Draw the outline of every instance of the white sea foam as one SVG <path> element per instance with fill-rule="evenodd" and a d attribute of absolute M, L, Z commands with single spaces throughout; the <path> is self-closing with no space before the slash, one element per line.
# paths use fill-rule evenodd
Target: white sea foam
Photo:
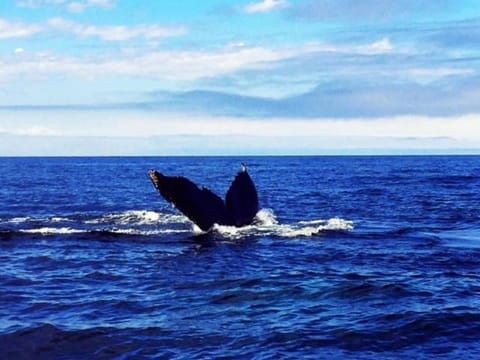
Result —
<path fill-rule="evenodd" d="M 75 221 L 72 218 L 56 216 L 48 217 L 31 217 L 27 216 L 25 217 L 16 217 L 6 220 L 7 223 L 16 224 L 26 223 L 31 222 L 54 223 L 65 222 L 71 222 Z"/>
<path fill-rule="evenodd" d="M 186 217 L 182 215 L 163 213 L 146 210 L 129 210 L 124 212 L 107 214 L 99 218 L 85 221 L 88 224 L 100 224 L 111 223 L 119 225 L 154 225 L 161 224 L 184 223 L 188 221 Z"/>
<path fill-rule="evenodd" d="M 6 221 L 9 223 L 17 224 L 27 222 L 33 219 L 30 217 L 16 217 L 8 220 Z"/>
<path fill-rule="evenodd" d="M 110 233 L 128 235 L 133 235 L 150 236 L 152 235 L 171 234 L 187 233 L 190 231 L 186 229 L 169 229 L 147 230 L 141 230 L 129 228 L 127 229 L 114 229 L 108 230 Z"/>
<path fill-rule="evenodd" d="M 42 227 L 44 228 L 30 229 L 23 229 L 18 231 L 29 234 L 52 235 L 62 235 L 71 234 L 90 233 L 96 231 L 104 231 L 108 233 L 124 235 L 134 235 L 145 236 L 167 234 L 187 233 L 190 231 L 186 229 L 169 229 L 147 230 L 142 230 L 129 228 L 125 229 L 92 229 L 86 230 L 76 229 L 65 227 L 60 228 L 48 227 Z"/>
<path fill-rule="evenodd" d="M 18 230 L 23 233 L 49 235 L 89 233 L 97 231 L 101 232 L 105 231 L 114 234 L 135 235 L 146 236 L 168 234 L 178 234 L 191 232 L 188 228 L 177 227 L 187 223 L 191 224 L 193 233 L 197 235 L 204 233 L 200 228 L 183 215 L 166 213 L 144 210 L 131 210 L 123 212 L 112 213 L 83 222 L 94 226 L 87 229 L 77 229 L 69 227 L 56 227 L 47 225 L 39 228 Z M 297 237 L 310 237 L 325 231 L 348 231 L 353 229 L 353 222 L 339 218 L 333 218 L 325 220 L 319 219 L 299 222 L 291 224 L 283 224 L 279 222 L 271 209 L 262 209 L 256 215 L 253 224 L 242 227 L 214 225 L 213 231 L 229 239 L 236 239 L 248 236 L 272 236 L 292 238 Z M 49 223 L 57 223 L 74 220 L 63 217 L 50 217 Z M 8 220 L 14 223 L 19 223 L 31 221 L 30 217 L 19 217 Z"/>
<path fill-rule="evenodd" d="M 199 235 L 207 233 L 201 229 L 201 228 L 196 225 L 197 224 L 192 223 L 192 233 L 193 231 L 194 235 Z"/>
<path fill-rule="evenodd" d="M 235 239 L 247 236 L 254 236 L 265 235 L 291 238 L 296 237 L 310 237 L 325 231 L 348 231 L 352 230 L 354 226 L 352 221 L 346 220 L 339 218 L 333 218 L 325 220 L 317 220 L 303 221 L 293 224 L 282 224 L 278 222 L 274 213 L 271 209 L 263 209 L 258 212 L 252 225 L 241 227 L 214 225 L 213 230 L 228 238 Z"/>
<path fill-rule="evenodd" d="M 9 219 L 6 220 L 7 223 L 16 224 L 18 224 L 30 222 L 56 223 L 61 222 L 70 222 L 75 220 L 69 219 L 71 218 L 57 216 L 49 217 L 31 217 L 27 216 L 25 217 L 16 217 Z"/>
<path fill-rule="evenodd" d="M 60 222 L 70 222 L 75 221 L 69 218 L 64 217 L 54 216 L 49 219 L 50 221 L 55 223 Z"/>
<path fill-rule="evenodd" d="M 261 209 L 256 215 L 254 221 L 254 223 L 259 225 L 266 226 L 271 226 L 278 225 L 278 221 L 272 209 L 264 208 L 266 209 Z"/>
<path fill-rule="evenodd" d="M 59 228 L 47 227 L 42 227 L 44 228 L 31 229 L 27 229 L 19 230 L 20 232 L 32 234 L 50 235 L 63 234 L 85 233 L 85 230 L 74 229 L 66 227 Z"/>

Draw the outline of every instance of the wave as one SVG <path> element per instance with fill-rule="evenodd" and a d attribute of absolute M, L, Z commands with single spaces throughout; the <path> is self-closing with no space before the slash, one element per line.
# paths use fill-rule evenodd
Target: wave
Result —
<path fill-rule="evenodd" d="M 263 209 L 258 212 L 252 225 L 245 226 L 240 228 L 232 226 L 215 225 L 213 230 L 223 236 L 232 239 L 236 239 L 247 236 L 271 236 L 291 238 L 298 237 L 310 237 L 325 231 L 348 231 L 353 230 L 354 226 L 353 222 L 339 218 L 333 218 L 325 220 L 317 220 L 303 221 L 293 224 L 283 224 L 279 223 L 274 213 L 271 209 Z M 198 231 L 197 227 L 195 230 Z"/>
<path fill-rule="evenodd" d="M 68 228 L 66 227 L 59 228 L 49 227 L 41 227 L 43 228 L 29 229 L 21 229 L 17 231 L 21 233 L 34 234 L 49 235 L 68 234 L 74 234 L 86 232 L 84 230 Z"/>
<path fill-rule="evenodd" d="M 144 231 L 137 229 L 130 228 L 128 229 L 96 229 L 88 230 L 69 228 L 57 228 L 47 227 L 49 228 L 25 229 L 21 229 L 17 231 L 20 233 L 31 234 L 50 235 L 73 234 L 101 234 L 124 235 L 132 235 L 147 236 L 165 234 L 182 233 L 189 232 L 188 230 L 168 229 L 164 229 Z"/>
<path fill-rule="evenodd" d="M 182 215 L 158 212 L 146 210 L 129 210 L 119 213 L 110 213 L 100 217 L 85 221 L 86 224 L 105 224 L 112 223 L 120 225 L 156 225 L 161 224 L 184 223 L 188 221 L 186 217 Z"/>
<path fill-rule="evenodd" d="M 5 222 L 14 224 L 23 223 L 32 220 L 32 218 L 30 217 L 14 217 L 14 218 L 6 220 Z"/>
<path fill-rule="evenodd" d="M 20 224 L 24 223 L 41 222 L 49 222 L 53 223 L 68 222 L 72 222 L 76 220 L 73 218 L 57 216 L 47 217 L 22 216 L 19 217 L 15 217 L 8 219 L 1 219 L 0 221 L 9 224 Z"/>
<path fill-rule="evenodd" d="M 195 235 L 205 234 L 184 215 L 146 210 L 128 210 L 121 212 L 92 216 L 76 214 L 67 216 L 33 217 L 15 217 L 2 222 L 15 226 L 2 231 L 3 237 L 19 234 L 26 234 L 46 236 L 92 234 L 142 236 L 151 236 L 171 234 L 191 233 Z M 279 222 L 271 209 L 262 209 L 257 214 L 253 224 L 239 228 L 232 226 L 214 225 L 213 233 L 229 239 L 236 239 L 249 236 L 272 236 L 289 238 L 300 237 L 310 237 L 326 231 L 349 231 L 353 229 L 353 222 L 339 218 L 333 218 L 325 220 L 316 220 L 302 221 L 292 224 L 283 224 Z"/>
<path fill-rule="evenodd" d="M 287 318 L 294 316 L 303 320 L 302 314 L 305 310 L 312 312 L 308 318 L 313 325 L 291 322 L 274 326 L 267 331 L 252 335 L 252 331 L 233 331 L 229 328 L 219 330 L 200 327 L 193 329 L 185 327 L 186 318 L 176 314 L 177 322 L 160 327 L 155 324 L 144 324 L 137 322 L 135 326 L 121 325 L 66 326 L 56 321 L 49 323 L 35 323 L 27 327 L 19 324 L 0 334 L 0 359 L 51 359 L 120 358 L 146 358 L 171 358 L 180 353 L 182 358 L 277 358 L 279 354 L 289 353 L 292 358 L 318 358 L 319 353 L 333 354 L 332 358 L 349 358 L 368 359 L 373 358 L 478 359 L 478 339 L 480 315 L 474 308 L 432 309 L 428 311 L 387 311 L 371 314 L 354 312 L 357 321 L 339 320 L 331 315 L 318 312 L 320 306 L 299 310 L 290 306 Z M 188 324 L 201 318 L 219 317 L 229 324 L 240 316 L 232 311 L 225 313 L 219 310 L 215 312 L 200 312 L 189 319 Z M 286 310 L 280 306 L 272 313 L 267 303 L 266 309 L 255 309 L 262 321 L 275 320 L 280 312 Z M 226 293 L 216 299 L 230 305 L 230 297 Z"/>
<path fill-rule="evenodd" d="M 147 210 L 125 210 L 127 211 L 109 213 L 98 216 L 87 215 L 83 214 L 76 214 L 60 216 L 58 215 L 42 217 L 28 216 L 19 216 L 7 219 L 0 219 L 0 221 L 8 224 L 37 223 L 49 223 L 72 222 L 82 222 L 86 224 L 106 224 L 129 225 L 151 225 L 177 223 L 184 223 L 189 220 L 183 215 Z"/>
<path fill-rule="evenodd" d="M 75 330 L 65 330 L 52 324 L 41 324 L 28 328 L 21 328 L 15 331 L 5 334 L 0 334 L 0 358 L 6 359 L 78 359 L 91 357 L 96 358 L 110 358 L 123 357 L 125 350 L 125 346 L 122 347 L 122 341 L 112 341 L 110 333 L 114 332 L 117 337 L 122 336 L 121 330 L 109 328 L 95 328 Z M 103 356 L 99 356 L 98 351 L 103 351 Z M 127 338 L 122 338 L 123 342 L 127 342 Z"/>

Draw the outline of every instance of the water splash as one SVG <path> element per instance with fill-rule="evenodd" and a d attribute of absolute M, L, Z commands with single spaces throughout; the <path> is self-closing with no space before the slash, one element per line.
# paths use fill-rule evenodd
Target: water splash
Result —
<path fill-rule="evenodd" d="M 354 227 L 353 222 L 339 218 L 333 218 L 325 220 L 319 220 L 303 221 L 293 224 L 283 224 L 279 223 L 274 213 L 271 209 L 263 209 L 258 212 L 252 225 L 245 226 L 240 228 L 232 226 L 215 225 L 213 230 L 225 237 L 232 239 L 236 239 L 247 236 L 273 236 L 290 238 L 297 237 L 310 237 L 318 234 L 324 231 L 351 231 Z"/>

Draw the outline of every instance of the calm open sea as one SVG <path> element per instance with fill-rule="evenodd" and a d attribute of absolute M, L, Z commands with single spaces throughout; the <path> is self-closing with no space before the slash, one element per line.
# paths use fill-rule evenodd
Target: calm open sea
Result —
<path fill-rule="evenodd" d="M 480 359 L 480 157 L 457 156 L 391 157 L 302 157 L 86 158 L 0 158 L 0 359 L 465 359 Z M 219 227 L 204 235 L 157 194 L 146 174 L 151 167 L 170 175 L 183 175 L 223 196 L 243 160 L 257 186 L 261 208 L 255 225 L 242 228 Z"/>

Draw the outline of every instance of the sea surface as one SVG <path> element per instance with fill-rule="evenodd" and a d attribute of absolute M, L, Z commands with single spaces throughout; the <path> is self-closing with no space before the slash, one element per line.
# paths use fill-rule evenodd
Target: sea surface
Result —
<path fill-rule="evenodd" d="M 0 359 L 455 359 L 480 359 L 480 156 L 347 157 L 266 157 L 0 158 Z M 158 195 L 146 174 L 151 167 L 170 175 L 183 175 L 223 196 L 243 161 L 257 186 L 261 208 L 254 225 L 241 228 L 219 226 L 204 234 Z"/>

